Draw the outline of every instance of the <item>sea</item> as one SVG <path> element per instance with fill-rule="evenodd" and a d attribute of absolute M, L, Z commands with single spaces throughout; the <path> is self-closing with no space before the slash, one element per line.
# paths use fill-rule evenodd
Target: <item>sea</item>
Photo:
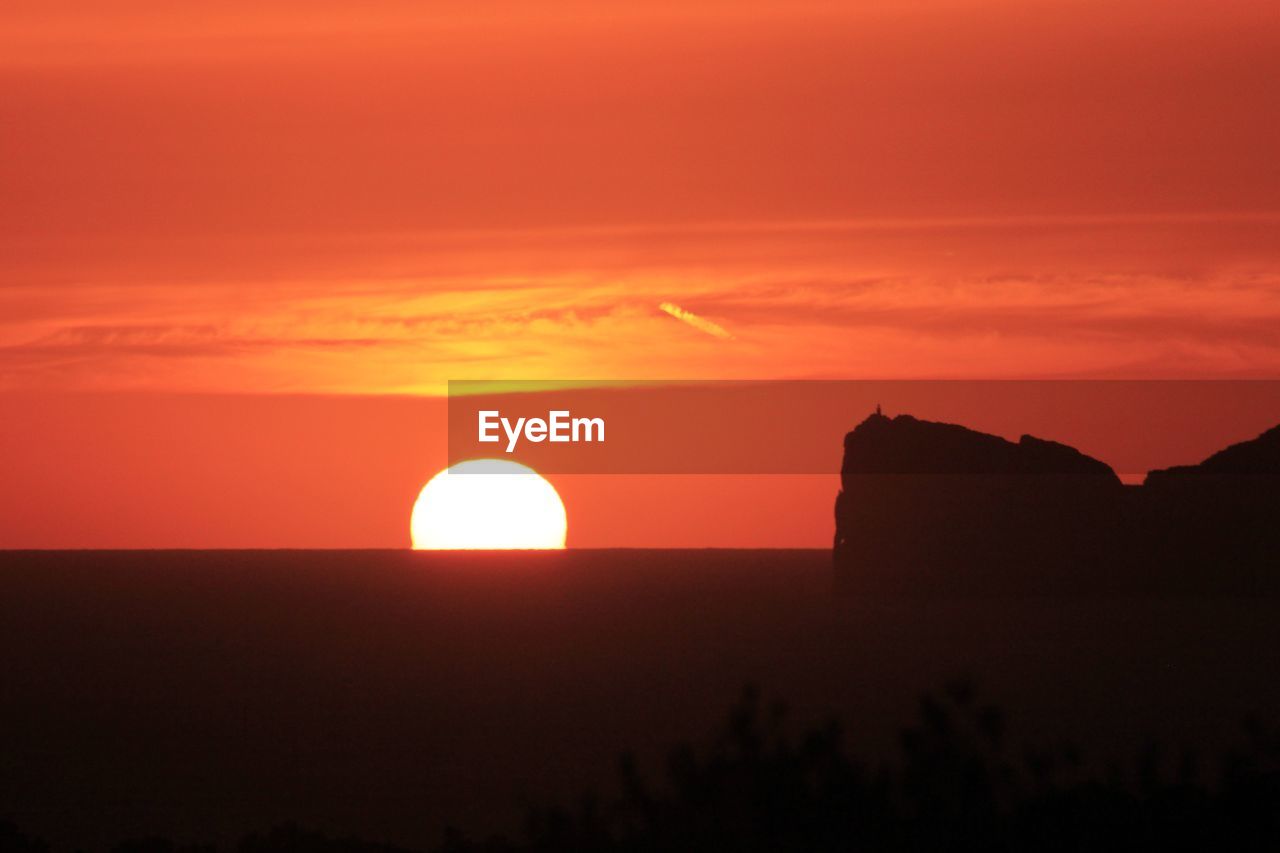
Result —
<path fill-rule="evenodd" d="M 894 761 L 900 731 L 916 719 L 921 696 L 964 681 L 1005 714 L 1010 745 L 1075 742 L 1099 762 L 1121 762 L 1151 742 L 1213 754 L 1239 739 L 1248 719 L 1280 721 L 1280 600 L 1219 597 L 964 597 L 853 592 L 836 581 L 829 552 L 816 550 L 570 550 L 558 552 L 277 551 L 0 551 L 0 817 L 69 850 L 149 835 L 228 847 L 246 833 L 290 821 L 326 832 L 411 846 L 437 844 L 448 825 L 475 835 L 518 832 L 527 808 L 614 791 L 619 754 L 630 752 L 656 777 L 675 744 L 709 739 L 748 684 L 782 708 L 796 729 L 836 716 L 852 749 L 878 761 Z"/>

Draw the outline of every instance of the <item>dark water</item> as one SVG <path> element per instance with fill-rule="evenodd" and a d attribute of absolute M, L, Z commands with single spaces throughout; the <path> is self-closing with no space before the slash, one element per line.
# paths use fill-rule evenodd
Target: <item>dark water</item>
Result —
<path fill-rule="evenodd" d="M 413 844 L 435 843 L 446 821 L 474 830 L 515 828 L 526 801 L 565 800 L 612 782 L 615 756 L 627 747 L 652 760 L 677 740 L 700 736 L 717 722 L 748 680 L 787 700 L 801 721 L 839 712 L 860 748 L 890 752 L 896 730 L 911 720 L 917 695 L 959 675 L 974 676 L 984 696 L 1007 709 L 1013 738 L 1075 738 L 1096 755 L 1128 752 L 1149 738 L 1207 747 L 1230 740 L 1249 713 L 1280 722 L 1280 602 L 1225 599 L 916 599 L 836 594 L 826 551 L 593 551 L 511 554 L 284 552 L 0 552 L 0 816 L 60 844 L 97 845 L 144 833 L 227 844 L 245 832 L 289 819 L 333 832 Z"/>

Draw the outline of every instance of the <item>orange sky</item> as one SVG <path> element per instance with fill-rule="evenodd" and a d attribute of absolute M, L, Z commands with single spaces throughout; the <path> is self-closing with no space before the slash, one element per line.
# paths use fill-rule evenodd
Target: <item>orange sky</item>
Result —
<path fill-rule="evenodd" d="M 53 455 L 32 477 L 62 484 L 40 497 L 12 476 L 0 481 L 0 507 L 21 506 L 30 524 L 0 526 L 0 544 L 146 544 L 175 539 L 147 518 L 168 498 L 170 461 L 99 432 L 83 412 L 141 418 L 149 405 L 127 390 L 190 402 L 192 394 L 439 395 L 447 378 L 1134 377 L 1275 377 L 1280 370 L 1280 111 L 1280 21 L 1271 2 L 761 2 L 651 3 L 171 2 L 9 0 L 0 11 L 0 400 L 23 443 L 0 446 L 0 463 Z M 202 544 L 402 544 L 376 523 L 333 531 L 329 504 L 303 505 L 288 536 L 240 512 L 232 499 L 191 534 Z M 130 489 L 62 462 L 25 411 L 33 391 L 105 457 L 134 459 Z M 238 469 L 266 463 L 211 447 L 190 428 L 171 437 L 173 458 Z M 129 507 L 137 519 L 97 537 L 69 493 L 80 489 Z M 328 447 L 342 439 L 302 406 L 278 428 Z M 669 300 L 718 324 L 733 337 L 711 336 L 657 309 Z M 638 544 L 621 523 L 597 512 L 592 542 Z M 368 464 L 413 484 L 435 457 L 428 453 L 403 473 L 390 458 Z M 816 531 L 780 530 L 773 542 L 822 544 Z M 295 494 L 303 481 L 272 468 L 279 494 Z"/>

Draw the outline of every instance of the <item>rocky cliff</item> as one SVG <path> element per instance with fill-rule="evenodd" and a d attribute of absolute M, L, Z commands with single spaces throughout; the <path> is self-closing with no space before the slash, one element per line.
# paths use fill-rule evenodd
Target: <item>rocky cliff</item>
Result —
<path fill-rule="evenodd" d="M 1153 472 L 1142 487 L 1125 487 L 1109 466 L 1068 446 L 1024 435 L 1017 443 L 955 425 L 925 421 L 904 414 L 892 418 L 874 413 L 845 437 L 840 491 L 836 503 L 835 563 L 844 581 L 913 593 L 970 592 L 978 594 L 1100 592 L 1254 592 L 1274 585 L 1279 566 L 1280 427 L 1220 452 L 1198 465 Z"/>

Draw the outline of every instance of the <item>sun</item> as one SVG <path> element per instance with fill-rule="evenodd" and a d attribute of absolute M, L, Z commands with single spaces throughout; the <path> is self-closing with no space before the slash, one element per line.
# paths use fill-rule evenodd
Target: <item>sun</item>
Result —
<path fill-rule="evenodd" d="M 491 459 L 478 459 L 461 462 L 438 473 L 423 487 L 414 505 L 411 518 L 411 536 L 414 549 L 561 549 L 565 547 L 567 521 L 564 505 L 554 487 L 533 469 L 515 462 Z"/>

